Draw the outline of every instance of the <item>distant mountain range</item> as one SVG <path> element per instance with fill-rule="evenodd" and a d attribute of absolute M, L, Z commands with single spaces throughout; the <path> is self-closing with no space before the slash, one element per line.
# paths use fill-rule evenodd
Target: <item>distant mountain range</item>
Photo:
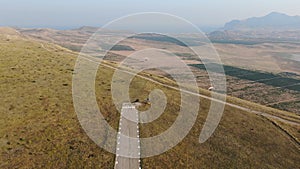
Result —
<path fill-rule="evenodd" d="M 266 29 L 273 30 L 300 30 L 300 16 L 291 16 L 281 13 L 275 12 L 274 12 L 262 17 L 255 17 L 244 20 L 234 20 L 230 22 L 226 23 L 223 29 L 226 30 L 262 30 Z"/>
<path fill-rule="evenodd" d="M 225 24 L 225 26 L 217 31 L 212 32 L 208 35 L 211 41 L 218 43 L 227 43 L 248 44 L 252 44 L 270 42 L 293 42 L 300 43 L 300 16 L 289 16 L 285 14 L 276 12 L 273 12 L 263 17 L 255 17 L 243 20 L 234 20 Z"/>
<path fill-rule="evenodd" d="M 248 45 L 260 43 L 275 42 L 287 42 L 300 43 L 300 16 L 288 16 L 288 15 L 276 12 L 273 12 L 265 16 L 249 18 L 244 20 L 234 20 L 225 24 L 224 27 L 218 30 L 207 34 L 210 40 L 215 43 L 223 43 L 246 44 Z M 68 30 L 43 29 L 9 28 L 0 28 L 0 33 L 5 32 L 10 35 L 17 34 L 24 36 L 28 36 L 37 39 L 56 43 L 73 50 L 80 51 L 81 48 L 92 35 L 97 31 L 99 31 L 98 35 L 102 38 L 112 38 L 112 36 L 124 36 L 130 32 L 111 30 L 102 29 L 95 27 L 82 26 L 81 28 Z M 139 39 L 174 42 L 172 39 L 167 39 L 164 37 L 151 36 L 147 35 L 148 36 L 134 37 Z"/>

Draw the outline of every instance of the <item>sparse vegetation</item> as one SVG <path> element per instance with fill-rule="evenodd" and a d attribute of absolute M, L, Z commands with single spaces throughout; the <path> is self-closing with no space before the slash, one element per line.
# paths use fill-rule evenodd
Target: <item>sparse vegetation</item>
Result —
<path fill-rule="evenodd" d="M 41 49 L 41 43 L 19 37 L 6 42 L 5 37 L 0 36 L 1 47 L 0 58 L 0 85 L 1 100 L 0 113 L 0 142 L 1 146 L 0 161 L 0 168 L 113 168 L 115 156 L 100 148 L 90 140 L 81 127 L 76 117 L 72 103 L 71 82 L 76 56 L 68 51 L 51 44 L 45 45 Z M 281 133 L 279 129 L 267 119 L 227 106 L 221 122 L 213 136 L 204 145 L 198 142 L 200 132 L 206 117 L 210 102 L 205 99 L 201 99 L 201 107 L 196 123 L 186 138 L 177 146 L 165 153 L 154 157 L 142 159 L 142 168 L 179 168 L 263 168 L 293 168 L 300 165 L 299 158 L 299 148 L 293 144 L 288 136 Z M 158 85 L 140 78 L 136 77 L 131 84 L 130 92 L 132 100 L 146 98 L 151 90 L 157 87 L 164 91 L 169 101 L 166 111 L 160 118 L 149 124 L 141 125 L 141 138 L 155 135 L 167 129 L 177 117 L 180 99 L 178 92 Z M 117 129 L 120 116 L 112 103 L 110 92 L 110 84 L 113 73 L 112 69 L 101 66 L 98 72 L 95 86 L 98 103 L 102 113 L 113 128 Z M 144 73 L 143 75 L 171 84 L 171 80 Z M 266 107 L 260 107 L 261 110 L 270 112 Z M 241 104 L 240 99 L 230 101 Z M 201 91 L 209 95 L 208 91 Z M 249 107 L 254 106 L 249 102 Z M 289 118 L 293 118 L 292 114 Z"/>
<path fill-rule="evenodd" d="M 300 80 L 296 78 L 288 77 L 284 76 L 281 74 L 276 74 L 258 71 L 253 70 L 249 70 L 225 65 L 224 70 L 227 77 L 227 83 L 228 87 L 227 92 L 230 95 L 243 99 L 280 109 L 281 110 L 288 111 L 300 114 L 298 104 L 292 104 L 296 102 L 288 102 L 280 104 L 281 106 L 272 103 L 280 102 L 284 102 L 286 100 L 297 100 L 300 95 Z M 204 64 L 192 64 L 190 65 L 197 68 L 201 71 L 195 71 L 202 83 L 201 85 L 206 87 L 210 85 L 208 80 L 208 76 Z"/>

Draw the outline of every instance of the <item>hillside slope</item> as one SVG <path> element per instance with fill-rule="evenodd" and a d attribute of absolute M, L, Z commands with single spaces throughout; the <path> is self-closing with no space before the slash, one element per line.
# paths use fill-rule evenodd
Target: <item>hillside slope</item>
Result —
<path fill-rule="evenodd" d="M 69 51 L 55 45 L 33 41 L 20 37 L 16 39 L 9 39 L 4 35 L 0 35 L 1 46 L 0 51 L 0 103 L 0 146 L 0 168 L 114 168 L 114 155 L 100 148 L 91 141 L 84 132 L 77 120 L 72 101 L 72 76 L 76 55 Z M 201 128 L 205 120 L 210 102 L 205 99 L 201 99 L 201 107 L 197 121 L 187 137 L 178 145 L 166 153 L 150 158 L 142 159 L 142 168 L 176 168 L 293 168 L 300 165 L 300 155 L 299 144 L 295 143 L 288 135 L 267 119 L 250 113 L 227 106 L 221 123 L 212 137 L 203 144 L 199 144 L 198 140 Z M 141 136 L 146 137 L 157 134 L 166 129 L 175 118 L 180 105 L 179 100 L 173 99 L 178 93 L 172 90 L 136 77 L 132 83 L 131 99 L 145 98 L 154 87 L 162 88 L 169 100 L 166 112 L 157 120 L 148 124 L 141 125 Z M 116 130 L 118 126 L 119 114 L 113 106 L 110 94 L 110 80 L 113 74 L 113 70 L 102 66 L 98 73 L 96 83 L 97 97 L 99 106 L 107 120 Z M 299 131 L 299 127 L 292 130 Z"/>

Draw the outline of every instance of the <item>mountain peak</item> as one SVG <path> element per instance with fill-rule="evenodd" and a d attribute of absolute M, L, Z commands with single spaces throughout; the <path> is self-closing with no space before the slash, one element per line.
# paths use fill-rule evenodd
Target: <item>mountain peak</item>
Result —
<path fill-rule="evenodd" d="M 257 17 L 249 18 L 245 20 L 234 20 L 230 22 L 225 24 L 224 30 L 255 30 L 259 29 L 280 30 L 291 30 L 300 29 L 300 16 L 290 16 L 283 13 L 275 12 L 271 12 L 271 13 L 265 16 L 261 17 Z"/>
<path fill-rule="evenodd" d="M 276 12 L 272 12 L 267 15 L 265 16 L 289 16 L 283 13 L 277 12 Z"/>

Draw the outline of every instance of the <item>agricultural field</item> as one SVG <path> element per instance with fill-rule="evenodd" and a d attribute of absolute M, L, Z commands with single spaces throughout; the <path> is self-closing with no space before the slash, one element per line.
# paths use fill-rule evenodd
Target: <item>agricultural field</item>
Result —
<path fill-rule="evenodd" d="M 232 96 L 251 101 L 265 105 L 283 110 L 292 112 L 300 114 L 299 100 L 300 96 L 300 83 L 299 76 L 289 77 L 285 76 L 281 74 L 276 74 L 259 71 L 249 70 L 235 67 L 231 66 L 224 66 L 224 70 L 227 77 L 227 93 Z M 200 86 L 204 88 L 209 88 L 210 84 L 209 78 L 204 64 L 192 64 L 192 66 L 198 69 L 193 69 L 197 77 Z"/>
<path fill-rule="evenodd" d="M 227 92 L 229 95 L 286 111 L 291 111 L 295 113 L 299 113 L 299 94 L 300 86 L 299 82 L 300 76 L 299 62 L 297 59 L 300 52 L 298 43 L 290 42 L 283 43 L 281 42 L 263 42 L 251 43 L 244 39 L 243 43 L 231 43 L 227 41 L 225 43 L 212 41 L 214 46 L 219 54 L 227 76 Z M 200 58 L 193 53 L 186 45 L 173 38 L 164 35 L 150 34 L 143 34 L 134 36 L 124 40 L 115 46 L 106 57 L 107 60 L 120 62 L 126 57 L 137 51 L 149 48 L 154 48 L 171 51 L 186 63 L 197 67 L 200 69 L 193 69 L 197 77 L 199 87 L 207 89 L 210 87 L 210 82 L 203 65 L 203 60 L 209 62 L 210 54 L 205 51 L 205 43 L 200 46 L 192 46 L 195 44 L 201 44 L 194 39 L 192 34 L 188 34 L 174 35 L 174 37 L 180 37 L 180 39 L 185 39 L 192 47 L 202 50 L 203 54 Z M 72 50 L 74 46 L 81 48 L 91 35 L 99 29 L 91 27 L 83 27 L 79 29 L 60 31 L 56 30 L 20 29 L 20 32 L 28 37 L 45 41 L 50 41 L 64 46 Z M 107 38 L 111 36 L 111 31 L 105 31 L 100 29 L 101 34 L 99 34 L 100 38 Z M 163 76 L 168 76 L 166 73 L 155 70 L 148 70 L 148 72 Z M 127 32 L 113 32 L 119 36 L 125 36 Z"/>

